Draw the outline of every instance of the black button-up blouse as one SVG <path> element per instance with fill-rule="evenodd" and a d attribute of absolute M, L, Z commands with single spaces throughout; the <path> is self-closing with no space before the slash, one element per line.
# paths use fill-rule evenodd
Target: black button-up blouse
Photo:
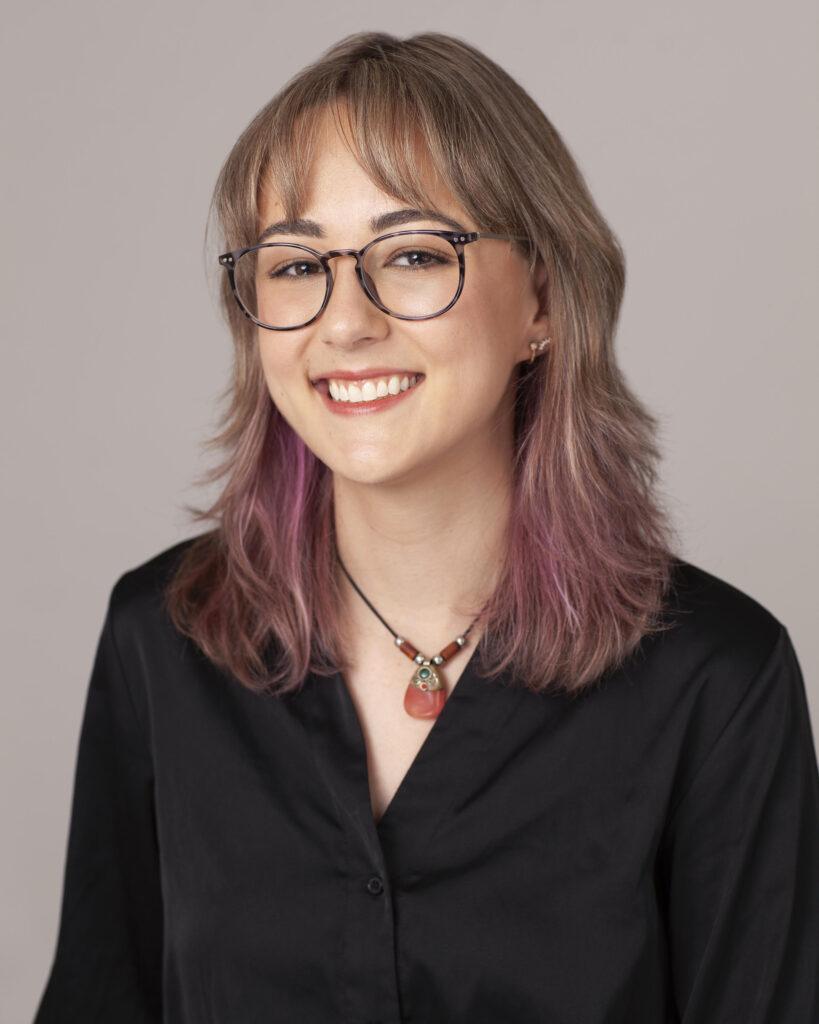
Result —
<path fill-rule="evenodd" d="M 507 678 L 481 679 L 474 654 L 379 823 L 372 819 L 363 733 L 343 677 L 310 677 L 296 696 L 256 696 L 214 665 L 174 630 L 162 607 L 161 588 L 186 541 L 122 576 L 113 588 L 89 687 L 79 747 L 57 951 L 35 1024 L 400 1024 L 815 1024 L 819 1017 L 819 781 L 803 680 L 787 631 L 767 610 L 730 585 L 683 561 L 676 566 L 672 629 L 645 641 L 624 666 L 578 699 L 531 694 Z"/>

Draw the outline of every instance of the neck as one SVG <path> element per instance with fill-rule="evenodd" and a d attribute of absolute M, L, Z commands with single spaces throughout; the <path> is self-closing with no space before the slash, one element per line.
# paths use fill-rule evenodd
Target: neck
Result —
<path fill-rule="evenodd" d="M 493 590 L 503 557 L 512 490 L 511 451 L 475 451 L 471 464 L 457 456 L 412 480 L 365 486 L 334 477 L 335 526 L 339 554 L 357 585 L 392 628 L 430 655 L 467 628 Z M 386 631 L 344 579 L 348 628 Z"/>

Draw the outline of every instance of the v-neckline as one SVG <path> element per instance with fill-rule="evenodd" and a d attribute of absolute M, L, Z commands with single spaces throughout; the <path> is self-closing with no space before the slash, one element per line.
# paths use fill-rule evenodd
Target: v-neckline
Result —
<path fill-rule="evenodd" d="M 487 679 L 477 674 L 479 644 L 473 651 L 463 671 L 378 822 L 373 815 L 365 738 L 360 718 L 347 685 L 339 671 L 323 677 L 311 674 L 291 705 L 307 731 L 319 773 L 331 795 L 342 823 L 356 833 L 377 860 L 386 854 L 413 862 L 413 850 L 420 854 L 451 807 L 470 784 L 497 732 L 501 729 L 521 697 L 524 688 L 507 686 L 505 678 Z"/>
<path fill-rule="evenodd" d="M 434 735 L 446 729 L 447 716 L 454 714 L 451 705 L 466 683 L 468 688 L 477 678 L 472 667 L 477 655 L 478 648 L 471 650 L 470 656 L 459 677 L 446 699 L 444 704 L 404 774 L 392 797 L 377 821 L 372 817 L 376 829 L 380 829 L 388 814 L 394 814 L 393 808 L 405 788 L 411 784 L 411 778 L 417 765 L 423 761 L 430 747 L 435 747 L 437 740 Z M 339 671 L 337 675 L 357 723 L 360 736 L 360 743 L 367 766 L 367 790 L 371 805 L 371 791 L 365 735 L 363 725 L 351 693 L 342 675 Z"/>

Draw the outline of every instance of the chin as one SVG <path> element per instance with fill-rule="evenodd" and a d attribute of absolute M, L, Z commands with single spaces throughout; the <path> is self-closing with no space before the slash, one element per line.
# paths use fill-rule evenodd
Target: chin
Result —
<path fill-rule="evenodd" d="M 334 477 L 349 484 L 365 486 L 394 484 L 411 474 L 411 467 L 404 461 L 398 465 L 394 457 L 385 456 L 382 450 L 376 452 L 362 452 L 352 456 L 349 451 L 340 457 L 324 460 Z"/>
<path fill-rule="evenodd" d="M 383 465 L 346 465 L 329 466 L 335 479 L 353 485 L 366 486 L 385 485 L 392 484 L 400 480 L 403 474 L 394 467 L 387 467 Z"/>

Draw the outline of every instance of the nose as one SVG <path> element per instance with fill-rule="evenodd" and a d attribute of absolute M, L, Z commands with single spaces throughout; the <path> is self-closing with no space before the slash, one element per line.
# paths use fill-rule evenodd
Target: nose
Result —
<path fill-rule="evenodd" d="M 331 293 L 326 306 L 318 322 L 318 326 L 326 343 L 344 346 L 356 345 L 368 340 L 373 341 L 382 339 L 389 330 L 388 323 L 389 317 L 374 304 L 358 279 L 354 261 L 358 254 L 353 250 L 333 250 L 328 253 L 328 258 L 349 257 L 337 260 L 331 267 L 332 280 Z"/>
<path fill-rule="evenodd" d="M 363 264 L 360 261 L 356 271 L 356 278 L 360 272 L 359 284 L 361 284 L 361 279 L 363 279 L 363 289 L 367 297 L 371 302 L 373 296 L 378 296 L 375 284 Z M 349 249 L 343 249 L 341 250 L 330 250 L 327 254 L 328 259 L 332 259 L 341 256 L 347 256 L 359 261 L 361 255 L 360 251 Z"/>

